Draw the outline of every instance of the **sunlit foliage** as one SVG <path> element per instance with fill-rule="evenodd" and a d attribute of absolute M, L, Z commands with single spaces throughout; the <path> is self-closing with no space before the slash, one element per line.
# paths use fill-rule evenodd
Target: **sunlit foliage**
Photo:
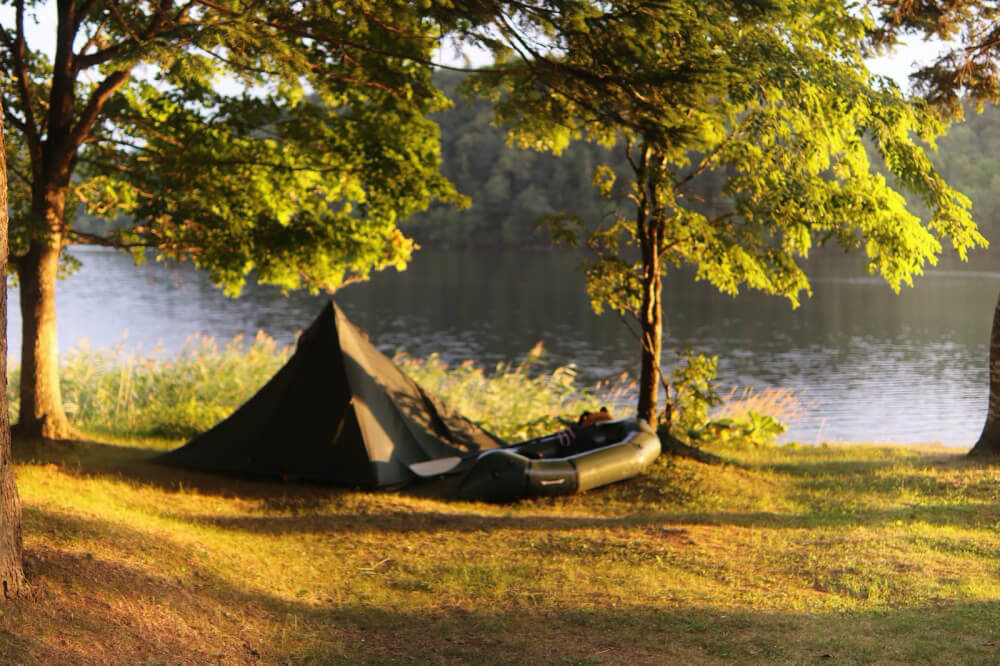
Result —
<path fill-rule="evenodd" d="M 744 286 L 787 297 L 794 306 L 810 286 L 800 264 L 814 246 L 830 243 L 866 253 L 869 268 L 897 290 L 936 258 L 945 240 L 964 258 L 968 249 L 985 243 L 970 217 L 968 199 L 942 181 L 919 142 L 929 143 L 944 129 L 938 119 L 918 103 L 908 102 L 892 82 L 868 74 L 861 44 L 871 24 L 836 0 L 815 0 L 760 3 L 680 2 L 619 2 L 606 7 L 579 6 L 561 13 L 531 14 L 534 22 L 508 29 L 521 40 L 521 56 L 550 66 L 525 68 L 516 60 L 476 79 L 471 87 L 495 98 L 498 118 L 513 127 L 511 137 L 521 146 L 561 152 L 573 138 L 587 137 L 622 149 L 631 166 L 629 205 L 619 206 L 604 226 L 585 240 L 598 258 L 588 269 L 588 283 L 595 308 L 606 306 L 635 314 L 641 326 L 644 354 L 639 413 L 655 419 L 660 329 L 659 279 L 666 266 L 694 265 L 697 279 L 707 280 L 726 293 L 735 294 Z M 707 206 L 690 186 L 703 177 L 720 177 L 723 197 Z M 926 223 L 913 214 L 894 186 L 912 192 L 930 213 Z M 892 176 L 888 179 L 872 169 L 864 142 L 871 142 Z M 616 174 L 598 168 L 594 184 L 611 193 Z M 573 226 L 561 218 L 556 234 L 575 242 Z M 562 36 L 550 51 L 539 47 L 543 35 Z"/>

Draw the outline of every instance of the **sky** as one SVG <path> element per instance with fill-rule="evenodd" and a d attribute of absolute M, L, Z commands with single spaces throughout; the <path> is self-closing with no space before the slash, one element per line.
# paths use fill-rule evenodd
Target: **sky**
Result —
<path fill-rule="evenodd" d="M 908 74 L 918 66 L 930 63 L 944 50 L 945 44 L 941 42 L 930 42 L 913 39 L 908 43 L 900 46 L 890 55 L 868 60 L 868 66 L 871 72 L 892 77 L 904 91 L 909 87 L 907 81 Z"/>
<path fill-rule="evenodd" d="M 938 42 L 926 42 L 919 40 L 911 40 L 911 42 L 900 47 L 891 55 L 868 60 L 870 70 L 876 73 L 892 77 L 904 90 L 908 88 L 907 79 L 908 73 L 913 69 L 915 64 L 927 63 L 942 50 L 942 44 Z M 48 2 L 34 8 L 39 16 L 37 21 L 27 21 L 28 43 L 33 48 L 43 47 L 49 53 L 54 52 L 55 3 Z M 0 8 L 0 22 L 8 26 L 13 25 L 14 19 L 13 8 L 6 5 Z M 439 54 L 442 63 L 461 65 L 461 61 L 450 48 L 446 48 Z M 471 59 L 475 64 L 482 60 L 473 54 Z"/>

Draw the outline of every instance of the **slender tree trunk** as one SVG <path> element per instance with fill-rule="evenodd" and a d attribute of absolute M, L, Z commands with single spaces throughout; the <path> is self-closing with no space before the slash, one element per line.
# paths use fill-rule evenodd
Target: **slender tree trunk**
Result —
<path fill-rule="evenodd" d="M 988 408 L 985 424 L 979 439 L 968 455 L 972 457 L 984 457 L 1000 455 L 1000 296 L 996 305 L 991 333 L 990 356 L 990 388 Z"/>
<path fill-rule="evenodd" d="M 6 273 L 8 250 L 8 215 L 5 143 L 3 141 L 3 113 L 0 107 L 0 277 L 3 287 L 0 291 L 0 589 L 4 599 L 21 596 L 27 592 L 27 584 L 23 570 L 22 549 L 21 505 L 14 477 L 8 410 L 7 387 L 7 350 L 6 327 L 7 318 Z"/>
<path fill-rule="evenodd" d="M 641 148 L 641 157 L 637 174 L 642 186 L 642 194 L 637 202 L 637 227 L 643 268 L 641 284 L 642 294 L 640 321 L 642 345 L 637 416 L 656 430 L 658 421 L 657 406 L 660 381 L 660 368 L 662 336 L 661 275 L 660 256 L 664 230 L 658 194 L 660 171 L 664 159 L 646 145 Z"/>
<path fill-rule="evenodd" d="M 639 389 L 638 418 L 646 421 L 655 429 L 658 421 L 657 409 L 662 338 L 661 280 L 659 256 L 655 243 L 651 242 L 642 242 L 643 268 L 641 318 L 642 350 Z"/>

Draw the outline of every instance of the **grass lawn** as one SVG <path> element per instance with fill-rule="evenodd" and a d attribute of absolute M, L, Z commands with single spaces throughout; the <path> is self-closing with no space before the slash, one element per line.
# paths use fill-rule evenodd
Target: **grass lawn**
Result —
<path fill-rule="evenodd" d="M 15 444 L 17 477 L 24 508 L 25 559 L 35 598 L 0 606 L 0 663 L 476 663 L 627 664 L 642 663 L 1000 663 L 1000 466 L 974 466 L 949 449 L 844 446 L 715 451 L 732 462 L 721 467 L 662 457 L 645 477 L 577 496 L 501 506 L 430 499 L 418 489 L 395 493 L 239 481 L 148 465 L 144 458 L 177 442 Z"/>

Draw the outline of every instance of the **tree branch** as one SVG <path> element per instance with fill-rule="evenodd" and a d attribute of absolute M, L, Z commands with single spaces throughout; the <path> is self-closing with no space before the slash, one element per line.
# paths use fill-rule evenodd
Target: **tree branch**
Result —
<path fill-rule="evenodd" d="M 70 132 L 71 145 L 80 146 L 97 121 L 99 112 L 113 93 L 127 80 L 130 74 L 130 70 L 112 72 L 98 85 L 89 98 L 86 106 L 80 115 L 80 119 Z"/>
<path fill-rule="evenodd" d="M 34 104 L 34 100 L 30 87 L 24 53 L 26 45 L 24 27 L 24 0 L 16 0 L 16 36 L 11 48 L 15 69 L 13 73 L 17 81 L 18 92 L 24 112 L 24 120 L 21 129 L 25 136 L 32 162 L 40 166 L 42 155 L 38 127 L 32 111 Z"/>
<path fill-rule="evenodd" d="M 255 19 L 255 23 L 293 35 L 328 45 L 335 44 L 352 48 L 376 55 L 404 59 L 415 63 L 448 70 L 471 73 L 487 73 L 496 71 L 490 68 L 465 68 L 440 64 L 431 59 L 384 49 L 380 49 L 366 44 L 324 34 L 320 34 L 281 22 L 276 19 L 267 20 Z M 198 4 L 222 14 L 238 18 L 244 17 L 241 13 L 231 10 L 210 0 L 191 0 L 192 4 Z"/>
<path fill-rule="evenodd" d="M 405 37 L 422 41 L 432 42 L 434 40 L 419 33 L 405 30 L 383 19 L 376 13 L 368 10 L 356 3 L 352 3 L 357 12 L 379 26 L 388 33 L 394 33 Z"/>
<path fill-rule="evenodd" d="M 0 101 L 2 101 L 3 107 L 3 114 L 9 124 L 13 126 L 22 132 L 26 132 L 25 122 L 20 118 L 16 116 L 10 108 L 11 106 L 1 93 L 0 96 Z"/>
<path fill-rule="evenodd" d="M 80 50 L 75 60 L 79 69 L 86 69 L 86 67 L 79 64 L 86 58 L 86 51 L 93 46 L 100 46 L 100 36 L 107 22 L 107 18 L 94 29 L 94 31 L 92 35 Z"/>
<path fill-rule="evenodd" d="M 113 15 L 124 32 L 130 36 L 131 41 L 118 42 L 89 55 L 83 53 L 86 47 L 82 49 L 76 60 L 76 70 L 80 71 L 103 64 L 123 55 L 131 49 L 135 49 L 155 38 L 169 37 L 173 33 L 181 30 L 187 27 L 184 22 L 185 16 L 190 7 L 190 3 L 171 18 L 168 12 L 170 2 L 161 2 L 156 12 L 150 16 L 149 24 L 138 33 L 121 15 L 114 6 L 112 10 Z M 172 26 L 172 29 L 165 29 L 165 26 Z M 179 44 L 175 47 L 180 48 Z"/>
<path fill-rule="evenodd" d="M 739 126 L 735 129 L 711 151 L 705 155 L 697 167 L 690 173 L 681 180 L 676 182 L 675 189 L 679 190 L 707 169 L 713 159 L 747 127 L 751 114 L 747 114 Z"/>
<path fill-rule="evenodd" d="M 93 10 L 98 0 L 84 0 L 77 10 L 77 19 L 74 25 L 74 34 L 79 30 L 88 14 Z M 101 26 L 103 27 L 104 23 L 102 22 Z"/>
<path fill-rule="evenodd" d="M 152 241 L 134 242 L 123 242 L 110 237 L 103 236 L 73 229 L 69 229 L 67 233 L 73 244 L 86 245 L 92 245 L 122 249 L 152 248 L 156 246 Z"/>

